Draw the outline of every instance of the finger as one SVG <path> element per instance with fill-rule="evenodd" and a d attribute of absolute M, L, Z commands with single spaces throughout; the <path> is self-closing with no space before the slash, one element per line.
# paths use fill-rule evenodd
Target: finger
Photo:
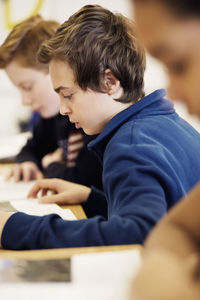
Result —
<path fill-rule="evenodd" d="M 15 182 L 17 182 L 21 180 L 21 173 L 22 171 L 21 166 L 15 166 L 15 168 L 13 170 L 13 178 Z"/>
<path fill-rule="evenodd" d="M 22 172 L 22 177 L 25 182 L 27 182 L 31 180 L 31 172 L 32 172 L 30 168 L 24 168 Z"/>
<path fill-rule="evenodd" d="M 5 176 L 5 181 L 9 181 L 13 175 L 13 169 L 8 172 L 7 173 Z"/>
<path fill-rule="evenodd" d="M 37 171 L 35 175 L 35 179 L 39 180 L 43 178 L 43 176 L 42 172 L 38 171 Z"/>
<path fill-rule="evenodd" d="M 45 204 L 46 203 L 56 203 L 61 205 L 62 204 L 69 204 L 67 195 L 65 194 L 67 193 L 59 193 L 61 194 L 56 194 L 49 196 L 45 196 L 38 199 L 38 202 L 41 203 Z"/>
<path fill-rule="evenodd" d="M 42 197 L 47 195 L 48 189 L 42 189 L 41 196 Z"/>
<path fill-rule="evenodd" d="M 38 181 L 36 181 L 36 182 L 32 187 L 28 193 L 27 196 L 27 198 L 36 198 L 38 193 L 42 188 L 42 184 L 40 180 Z"/>
<path fill-rule="evenodd" d="M 46 162 L 46 156 L 42 158 L 44 159 L 41 160 L 42 167 L 45 168 Z"/>
<path fill-rule="evenodd" d="M 51 159 L 51 155 L 49 154 L 47 155 L 44 157 L 43 156 L 42 163 L 42 167 L 44 168 L 48 167 L 49 163 L 49 162 Z"/>
<path fill-rule="evenodd" d="M 39 191 L 43 189 L 45 189 L 52 190 L 56 192 L 56 189 L 54 187 L 55 183 L 54 182 L 53 183 L 54 179 L 42 179 L 44 180 L 40 180 L 36 181 L 36 182 L 30 190 L 27 196 L 29 198 L 36 198 Z"/>
<path fill-rule="evenodd" d="M 36 167 L 34 167 L 31 171 L 31 176 L 30 180 L 33 179 L 39 180 L 43 178 L 43 175 L 41 171 Z"/>

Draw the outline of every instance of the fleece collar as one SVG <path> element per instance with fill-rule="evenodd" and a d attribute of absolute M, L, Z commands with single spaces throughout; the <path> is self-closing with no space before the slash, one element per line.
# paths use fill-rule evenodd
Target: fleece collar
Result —
<path fill-rule="evenodd" d="M 103 154 L 105 150 L 107 144 L 111 138 L 118 129 L 120 127 L 125 123 L 126 123 L 128 119 L 132 119 L 138 115 L 141 111 L 145 114 L 151 112 L 151 114 L 168 114 L 174 112 L 174 108 L 172 103 L 167 100 L 162 99 L 166 94 L 165 89 L 159 89 L 141 99 L 141 100 L 130 106 L 116 115 L 108 122 L 103 130 L 97 137 L 97 138 L 88 144 L 88 149 L 94 152 L 103 160 Z M 154 105 L 155 101 L 156 102 L 160 100 L 164 100 L 163 105 L 159 106 L 158 110 L 158 104 Z M 153 111 L 153 107 L 150 108 L 148 107 L 153 105 L 155 109 Z"/>

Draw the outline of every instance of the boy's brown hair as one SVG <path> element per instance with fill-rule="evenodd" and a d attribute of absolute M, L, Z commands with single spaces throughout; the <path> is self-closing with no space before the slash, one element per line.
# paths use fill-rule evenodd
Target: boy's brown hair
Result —
<path fill-rule="evenodd" d="M 40 15 L 36 15 L 31 17 L 16 25 L 9 34 L 4 42 L 0 47 L 0 68 L 5 68 L 14 58 L 23 66 L 32 68 L 46 72 L 48 72 L 48 66 L 39 62 L 37 58 L 37 52 L 40 46 L 44 40 L 48 39 L 53 36 L 60 24 L 58 22 L 51 20 L 44 20 Z"/>
<path fill-rule="evenodd" d="M 117 101 L 126 103 L 139 100 L 144 95 L 143 88 L 143 78 L 145 67 L 145 56 L 144 51 L 137 40 L 134 31 L 134 26 L 132 22 L 120 14 L 115 14 L 108 10 L 98 5 L 86 5 L 73 15 L 59 27 L 55 35 L 50 39 L 42 44 L 38 54 L 38 59 L 43 63 L 48 63 L 53 59 L 57 59 L 68 63 L 74 72 L 75 80 L 80 87 L 84 90 L 88 88 L 100 92 L 106 92 L 106 88 L 102 83 L 105 70 L 109 68 L 115 76 L 120 82 L 124 92 L 123 94 Z"/>

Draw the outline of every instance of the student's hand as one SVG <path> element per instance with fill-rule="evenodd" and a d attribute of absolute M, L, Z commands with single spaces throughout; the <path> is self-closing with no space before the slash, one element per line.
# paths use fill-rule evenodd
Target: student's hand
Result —
<path fill-rule="evenodd" d="M 2 248 L 1 241 L 2 232 L 5 225 L 5 224 L 9 218 L 13 213 L 14 212 L 4 212 L 0 211 L 0 248 Z"/>
<path fill-rule="evenodd" d="M 43 157 L 42 162 L 42 166 L 44 169 L 48 167 L 51 163 L 56 162 L 61 162 L 62 160 L 62 150 L 63 149 L 59 148 L 58 149 L 51 153 L 50 153 Z"/>
<path fill-rule="evenodd" d="M 31 180 L 44 178 L 42 173 L 39 169 L 35 163 L 31 162 L 22 162 L 24 163 L 19 163 L 14 165 L 14 166 L 7 175 L 6 178 L 6 180 L 13 178 L 15 182 L 17 182 L 21 180 L 27 182 Z"/>
<path fill-rule="evenodd" d="M 91 191 L 91 189 L 83 185 L 82 185 L 59 179 L 45 179 L 41 180 L 38 180 L 34 185 L 27 196 L 29 198 L 35 198 L 38 196 L 38 192 L 41 192 L 41 197 L 39 197 L 39 202 L 42 203 L 48 203 L 69 204 L 78 204 L 86 201 Z M 48 194 L 49 190 L 53 194 L 49 195 Z"/>

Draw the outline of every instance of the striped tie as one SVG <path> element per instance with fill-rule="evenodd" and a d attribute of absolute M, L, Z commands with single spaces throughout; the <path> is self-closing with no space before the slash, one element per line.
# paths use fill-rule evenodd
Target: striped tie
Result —
<path fill-rule="evenodd" d="M 78 155 L 84 144 L 83 140 L 83 136 L 81 132 L 77 131 L 78 132 L 73 132 L 69 134 L 68 141 L 67 157 L 66 166 L 69 167 L 74 167 L 76 163 L 75 162 L 76 159 Z"/>

